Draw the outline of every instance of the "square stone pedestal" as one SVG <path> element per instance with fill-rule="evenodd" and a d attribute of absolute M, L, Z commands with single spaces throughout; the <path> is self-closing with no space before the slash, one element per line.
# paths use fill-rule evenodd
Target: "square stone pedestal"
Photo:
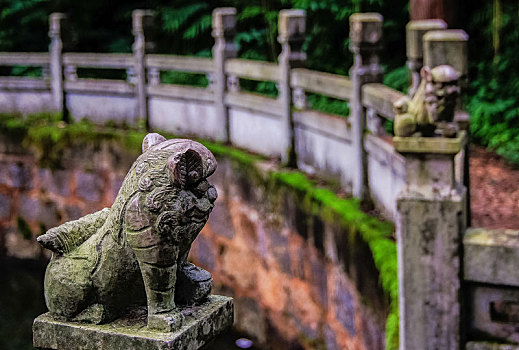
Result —
<path fill-rule="evenodd" d="M 187 307 L 180 309 L 185 318 L 182 327 L 178 331 L 170 333 L 162 333 L 148 330 L 146 326 L 147 317 L 146 308 L 136 309 L 111 323 L 102 325 L 96 325 L 71 322 L 56 321 L 47 313 L 36 318 L 33 325 L 33 339 L 34 347 L 42 349 L 71 350 L 112 350 L 116 349 L 169 350 L 193 350 L 198 349 L 206 344 L 219 334 L 232 326 L 234 306 L 232 298 L 223 296 L 211 295 L 208 301 L 199 306 Z"/>

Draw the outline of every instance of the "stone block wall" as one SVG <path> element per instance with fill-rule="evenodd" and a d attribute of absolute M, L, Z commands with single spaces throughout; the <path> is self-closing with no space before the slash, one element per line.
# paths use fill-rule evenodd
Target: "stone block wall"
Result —
<path fill-rule="evenodd" d="M 36 235 L 67 221 L 76 219 L 87 214 L 111 205 L 131 164 L 132 156 L 125 156 L 120 152 L 112 153 L 114 145 L 81 145 L 63 154 L 62 169 L 49 169 L 39 165 L 32 149 L 25 149 L 15 141 L 4 138 L 1 143 L 0 162 L 0 253 L 17 258 L 48 258 L 50 254 L 39 247 L 35 240 Z"/>

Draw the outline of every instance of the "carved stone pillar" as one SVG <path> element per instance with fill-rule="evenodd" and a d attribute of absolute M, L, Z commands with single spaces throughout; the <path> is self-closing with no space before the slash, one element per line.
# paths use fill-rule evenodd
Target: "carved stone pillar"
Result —
<path fill-rule="evenodd" d="M 409 97 L 413 97 L 420 83 L 420 71 L 423 66 L 423 37 L 428 31 L 435 30 L 442 30 L 447 28 L 447 24 L 442 19 L 431 19 L 429 20 L 417 20 L 409 22 L 406 27 L 406 45 L 407 63 L 411 77 L 411 84 L 408 93 Z"/>
<path fill-rule="evenodd" d="M 215 44 L 213 47 L 214 73 L 212 76 L 213 80 L 213 87 L 215 102 L 216 113 L 218 117 L 221 128 L 213 138 L 230 143 L 231 141 L 229 112 L 225 102 L 225 94 L 229 91 L 228 82 L 228 78 L 225 72 L 225 60 L 237 57 L 237 47 L 234 42 L 236 19 L 236 8 L 217 8 L 213 11 L 212 18 L 212 35 L 215 40 Z M 235 76 L 235 85 L 238 84 Z"/>
<path fill-rule="evenodd" d="M 424 60 L 424 65 L 431 67 L 431 68 L 439 65 L 449 65 L 456 69 L 460 75 L 459 84 L 460 88 L 460 92 L 457 103 L 454 120 L 458 123 L 460 129 L 466 131 L 470 140 L 470 121 L 469 116 L 464 107 L 462 98 L 468 86 L 468 36 L 466 32 L 462 30 L 443 30 L 441 31 L 431 31 L 425 34 L 423 38 Z M 469 141 L 466 145 L 465 149 L 458 155 L 456 175 L 458 180 L 464 184 L 466 188 L 470 188 L 469 158 L 470 159 Z M 470 200 L 470 190 L 467 193 L 467 224 L 469 227 L 471 223 Z"/>
<path fill-rule="evenodd" d="M 394 148 L 404 156 L 406 169 L 406 187 L 397 200 L 398 215 L 397 224 L 398 271 L 399 279 L 400 337 L 400 350 L 414 350 L 461 349 L 461 258 L 462 236 L 465 230 L 465 199 L 466 189 L 454 179 L 454 157 L 463 148 L 466 141 L 465 133 L 461 132 L 457 138 L 394 137 Z"/>
<path fill-rule="evenodd" d="M 62 113 L 62 117 L 65 122 L 69 122 L 69 115 L 66 106 L 66 100 L 64 86 L 64 76 L 63 53 L 66 42 L 62 37 L 63 30 L 67 19 L 66 15 L 62 13 L 52 13 L 49 18 L 49 35 L 51 42 L 49 47 L 50 57 L 50 66 L 49 66 L 51 82 L 51 90 L 55 111 Z"/>
<path fill-rule="evenodd" d="M 279 32 L 278 41 L 281 45 L 282 51 L 279 57 L 280 78 L 279 83 L 279 100 L 283 109 L 283 114 L 282 121 L 284 130 L 285 140 L 284 146 L 282 153 L 282 162 L 289 166 L 297 167 L 297 159 L 295 147 L 295 139 L 294 124 L 292 110 L 292 90 L 290 85 L 291 79 L 291 70 L 294 68 L 300 68 L 306 66 L 306 53 L 303 52 L 302 47 L 305 39 L 306 23 L 306 14 L 304 10 L 289 9 L 280 11 L 279 18 Z"/>
<path fill-rule="evenodd" d="M 154 13 L 150 10 L 134 10 L 132 14 L 132 32 L 134 36 L 134 42 L 132 47 L 134 58 L 133 78 L 135 82 L 135 92 L 137 100 L 137 120 L 141 119 L 145 121 L 147 130 L 149 128 L 148 99 L 146 90 L 147 78 L 145 59 L 146 54 L 154 51 L 155 45 L 152 40 L 153 36 L 153 25 Z"/>
<path fill-rule="evenodd" d="M 350 118 L 352 129 L 353 142 L 355 155 L 354 159 L 355 165 L 355 171 L 353 181 L 353 195 L 364 200 L 368 194 L 367 185 L 367 165 L 366 154 L 363 143 L 363 136 L 366 124 L 365 117 L 365 113 L 362 103 L 362 85 L 369 83 L 381 82 L 383 78 L 382 70 L 379 64 L 379 53 L 381 49 L 382 29 L 383 18 L 380 14 L 374 13 L 360 13 L 350 16 L 350 50 L 354 55 L 354 64 L 350 71 L 350 75 L 353 83 L 353 94 L 350 104 L 351 111 Z"/>

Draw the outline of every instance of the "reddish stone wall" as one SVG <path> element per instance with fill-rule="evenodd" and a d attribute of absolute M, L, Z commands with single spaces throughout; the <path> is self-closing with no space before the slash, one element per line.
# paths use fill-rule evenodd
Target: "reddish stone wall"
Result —
<path fill-rule="evenodd" d="M 304 210 L 296 194 L 285 188 L 272 189 L 265 181 L 226 159 L 219 159 L 219 167 L 212 179 L 218 190 L 219 196 L 209 222 L 195 242 L 191 254 L 191 260 L 213 273 L 216 292 L 231 295 L 236 299 L 235 325 L 238 330 L 246 332 L 259 344 L 271 349 L 384 349 L 384 323 L 388 308 L 378 284 L 378 275 L 368 248 L 359 237 Z M 0 245 L 6 255 L 24 258 L 48 257 L 35 242 L 35 237 L 26 240 L 18 229 L 20 218 L 27 222 L 34 233 L 105 207 L 110 206 L 126 173 L 135 157 L 109 144 L 76 148 L 63 155 L 65 169 L 52 171 L 38 166 L 33 155 L 26 150 L 4 143 L 0 158 Z"/>
<path fill-rule="evenodd" d="M 228 160 L 219 160 L 219 172 L 212 178 L 220 194 L 208 224 L 196 240 L 191 253 L 192 260 L 212 272 L 217 291 L 232 295 L 236 302 L 236 327 L 254 336 L 259 343 L 267 344 L 276 349 L 305 347 L 311 349 L 384 349 L 384 326 L 387 306 L 378 286 L 377 273 L 374 268 L 368 248 L 362 244 L 358 238 L 305 212 L 299 205 L 295 194 L 280 188 L 278 193 L 265 193 L 265 184 L 234 167 Z"/>
<path fill-rule="evenodd" d="M 52 170 L 38 166 L 33 150 L 25 149 L 15 142 L 4 140 L 0 140 L 0 254 L 21 258 L 37 258 L 50 256 L 36 242 L 34 237 L 25 237 L 19 227 L 26 222 L 34 235 L 64 222 L 76 219 L 84 215 L 111 205 L 128 170 L 135 156 L 124 153 L 115 145 L 108 143 L 101 145 L 84 145 L 70 150 L 63 156 L 63 169 Z"/>

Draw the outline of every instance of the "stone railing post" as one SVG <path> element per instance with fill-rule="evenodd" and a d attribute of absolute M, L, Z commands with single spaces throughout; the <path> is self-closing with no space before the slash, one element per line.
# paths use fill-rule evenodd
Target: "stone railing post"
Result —
<path fill-rule="evenodd" d="M 409 22 L 406 27 L 406 46 L 407 64 L 411 77 L 411 84 L 408 93 L 409 97 L 413 97 L 421 81 L 420 71 L 423 66 L 423 37 L 428 31 L 435 30 L 443 30 L 447 28 L 447 24 L 442 19 L 431 19 L 429 20 L 417 20 Z"/>
<path fill-rule="evenodd" d="M 394 148 L 405 157 L 406 177 L 406 187 L 397 200 L 397 235 L 400 319 L 400 350 L 410 350 L 461 349 L 461 304 L 461 255 L 462 235 L 465 229 L 465 201 L 466 189 L 455 180 L 455 166 L 454 157 L 464 146 L 467 137 L 464 131 L 455 138 L 394 137 Z"/>
<path fill-rule="evenodd" d="M 468 73 L 468 36 L 466 32 L 462 30 L 442 30 L 440 31 L 429 31 L 423 37 L 424 65 L 432 68 L 441 65 L 449 65 L 456 69 L 460 75 L 460 85 L 461 91 L 457 106 L 455 120 L 459 123 L 461 128 L 468 130 L 468 115 L 464 110 L 461 100 L 461 96 L 466 89 L 468 81 L 467 79 Z"/>
<path fill-rule="evenodd" d="M 236 8 L 217 8 L 213 11 L 212 18 L 212 35 L 215 41 L 213 48 L 214 71 L 212 76 L 213 84 L 212 88 L 214 93 L 216 113 L 220 122 L 219 124 L 224 126 L 221 135 L 215 135 L 215 138 L 225 141 L 230 144 L 231 140 L 229 112 L 225 102 L 225 96 L 231 82 L 232 78 L 227 76 L 225 72 L 225 60 L 237 57 L 237 47 L 234 42 L 234 38 L 236 33 Z M 238 79 L 234 76 L 234 80 Z"/>
<path fill-rule="evenodd" d="M 66 15 L 62 13 L 52 13 L 49 18 L 49 35 L 51 42 L 49 48 L 50 60 L 49 71 L 50 69 L 51 91 L 55 110 L 62 114 L 63 121 L 68 122 L 70 121 L 68 110 L 66 106 L 66 99 L 64 85 L 64 72 L 63 57 L 64 47 L 68 44 L 62 37 L 67 19 Z"/>
<path fill-rule="evenodd" d="M 145 121 L 146 129 L 149 130 L 149 118 L 148 99 L 146 90 L 147 82 L 147 73 L 145 61 L 145 55 L 155 50 L 155 44 L 152 39 L 153 37 L 153 25 L 154 13 L 150 10 L 137 9 L 132 12 L 132 32 L 134 36 L 134 42 L 132 47 L 134 59 L 133 75 L 132 79 L 135 85 L 135 94 L 137 101 L 137 113 L 135 122 L 140 119 Z"/>
<path fill-rule="evenodd" d="M 278 41 L 281 45 L 282 49 L 279 59 L 280 78 L 278 87 L 279 89 L 279 100 L 282 105 L 283 113 L 282 121 L 285 135 L 285 146 L 282 152 L 282 162 L 288 166 L 297 167 L 297 159 L 295 147 L 295 134 L 292 107 L 291 70 L 294 68 L 300 68 L 306 66 L 306 53 L 303 52 L 302 47 L 305 39 L 306 23 L 306 14 L 304 10 L 288 9 L 280 11 L 278 28 L 279 32 Z"/>
<path fill-rule="evenodd" d="M 354 160 L 356 172 L 353 179 L 353 195 L 362 199 L 366 199 L 368 195 L 367 176 L 367 162 L 363 142 L 363 136 L 366 125 L 365 115 L 365 111 L 362 105 L 362 85 L 369 83 L 382 82 L 383 77 L 382 70 L 379 64 L 379 58 L 378 54 L 381 50 L 382 28 L 383 19 L 381 15 L 377 13 L 360 13 L 350 16 L 350 50 L 354 55 L 354 63 L 350 71 L 350 75 L 353 82 L 353 94 L 350 104 L 350 119 L 352 127 L 352 135 L 355 155 Z"/>
<path fill-rule="evenodd" d="M 431 31 L 425 34 L 423 38 L 424 60 L 424 65 L 431 67 L 442 65 L 449 65 L 456 69 L 460 75 L 459 83 L 460 91 L 455 113 L 455 119 L 461 130 L 466 130 L 469 140 L 470 138 L 469 116 L 464 107 L 462 101 L 462 97 L 468 85 L 468 36 L 466 32 L 462 30 L 442 30 L 440 31 Z M 459 154 L 458 168 L 456 173 L 458 180 L 462 182 L 466 188 L 470 189 L 470 180 L 469 163 L 470 155 L 469 148 L 470 142 L 467 142 L 464 150 Z M 471 223 L 470 198 L 470 191 L 467 191 L 467 224 L 469 227 Z"/>

